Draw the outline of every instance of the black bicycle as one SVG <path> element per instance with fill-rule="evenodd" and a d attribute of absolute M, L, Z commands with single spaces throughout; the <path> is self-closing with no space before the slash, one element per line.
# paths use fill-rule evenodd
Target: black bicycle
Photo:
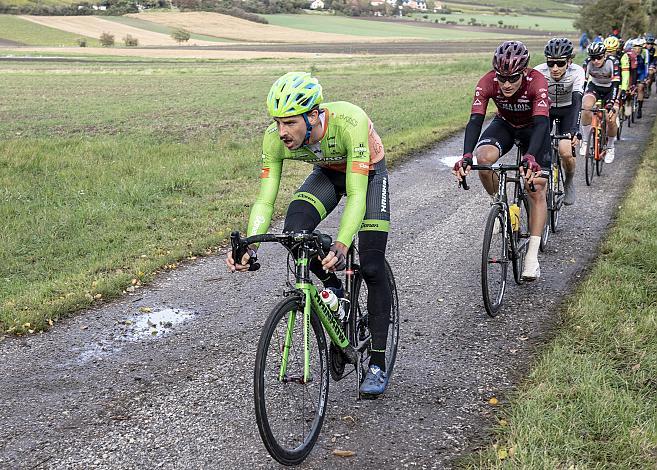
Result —
<path fill-rule="evenodd" d="M 546 194 L 548 217 L 541 236 L 540 248 L 541 252 L 546 250 L 550 234 L 558 231 L 559 218 L 565 194 L 564 189 L 564 172 L 561 163 L 561 159 L 559 151 L 559 142 L 562 140 L 572 140 L 571 134 L 557 134 L 551 133 L 551 169 L 547 176 L 547 187 Z M 558 128 L 559 119 L 555 119 L 554 131 Z M 572 150 L 574 156 L 574 148 Z"/>
<path fill-rule="evenodd" d="M 264 325 L 257 348 L 254 376 L 254 399 L 256 418 L 261 437 L 270 455 L 283 465 L 295 465 L 301 463 L 311 451 L 319 435 L 328 403 L 329 375 L 335 380 L 340 380 L 355 372 L 357 391 L 367 371 L 370 353 L 369 313 L 367 309 L 367 288 L 355 256 L 357 250 L 352 246 L 348 252 L 344 279 L 345 298 L 342 302 L 344 315 L 335 314 L 321 301 L 319 291 L 310 278 L 309 261 L 314 256 L 324 257 L 332 243 L 331 237 L 316 231 L 278 234 L 264 234 L 242 239 L 237 231 L 231 234 L 232 255 L 235 260 L 241 259 L 250 243 L 277 242 L 289 250 L 288 263 L 287 288 L 284 292 L 284 299 L 273 308 Z M 399 335 L 399 306 L 396 285 L 392 271 L 386 260 L 385 267 L 391 294 L 391 308 L 386 351 L 386 374 L 391 378 L 396 358 Z M 251 257 L 249 270 L 257 270 L 261 266 Z"/>
<path fill-rule="evenodd" d="M 498 190 L 495 199 L 492 203 L 485 227 L 482 248 L 481 271 L 481 285 L 485 309 L 489 316 L 494 317 L 498 314 L 503 301 L 506 288 L 508 265 L 512 265 L 514 279 L 517 284 L 523 284 L 522 273 L 530 236 L 529 226 L 530 204 L 525 188 L 525 180 L 519 170 L 521 155 L 519 148 L 515 165 L 472 165 L 471 170 L 486 170 L 496 172 L 498 179 Z M 459 184 L 465 189 L 469 189 L 465 176 Z M 513 185 L 509 199 L 507 184 Z"/>

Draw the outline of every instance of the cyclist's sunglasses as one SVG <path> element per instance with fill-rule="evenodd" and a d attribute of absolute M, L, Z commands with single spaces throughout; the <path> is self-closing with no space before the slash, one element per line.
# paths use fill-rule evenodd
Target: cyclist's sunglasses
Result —
<path fill-rule="evenodd" d="M 604 58 L 606 56 L 603 54 L 599 55 L 593 55 L 589 57 L 593 60 L 599 60 Z"/>
<path fill-rule="evenodd" d="M 554 67 L 555 65 L 560 68 L 565 66 L 567 64 L 567 60 L 547 60 L 547 66 L 550 68 Z"/>
<path fill-rule="evenodd" d="M 499 74 L 500 73 L 496 73 L 496 79 L 497 79 L 499 83 L 506 83 L 504 82 L 514 83 L 518 81 L 522 76 L 522 73 L 519 73 L 508 76 Z"/>

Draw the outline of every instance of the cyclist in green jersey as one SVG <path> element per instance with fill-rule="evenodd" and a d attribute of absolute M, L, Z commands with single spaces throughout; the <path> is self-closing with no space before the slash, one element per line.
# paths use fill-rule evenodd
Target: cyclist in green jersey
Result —
<path fill-rule="evenodd" d="M 322 86 L 309 73 L 289 72 L 274 82 L 267 99 L 268 110 L 274 121 L 265 132 L 263 143 L 260 193 L 251 210 L 247 236 L 268 232 L 280 181 L 283 161 L 289 159 L 314 163 L 314 169 L 295 194 L 288 208 L 284 226 L 284 232 L 312 231 L 337 205 L 342 196 L 347 197 L 337 236 L 327 256 L 323 260 L 312 259 L 309 267 L 325 286 L 334 290 L 339 297 L 345 295 L 342 286 L 334 271 L 344 269 L 346 253 L 358 233 L 361 272 L 368 288 L 369 325 L 372 336 L 369 370 L 361 387 L 362 394 L 375 395 L 383 393 L 388 383 L 385 367 L 385 353 L 391 305 L 391 293 L 386 275 L 385 256 L 390 218 L 389 209 L 388 178 L 382 142 L 365 112 L 356 105 L 346 102 L 323 103 Z M 230 251 L 225 261 L 230 271 L 248 271 L 248 259 L 256 254 L 257 247 L 253 245 L 241 260 L 233 260 Z"/>

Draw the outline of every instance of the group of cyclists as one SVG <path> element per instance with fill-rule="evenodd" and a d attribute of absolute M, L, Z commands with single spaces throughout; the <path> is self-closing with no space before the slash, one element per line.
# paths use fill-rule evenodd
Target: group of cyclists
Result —
<path fill-rule="evenodd" d="M 250 212 L 247 236 L 266 233 L 269 228 L 280 183 L 283 160 L 290 159 L 312 163 L 315 167 L 295 194 L 287 210 L 284 232 L 311 231 L 335 208 L 342 197 L 347 197 L 337 236 L 326 258 L 310 260 L 309 269 L 339 297 L 344 295 L 343 286 L 334 271 L 344 269 L 347 252 L 356 235 L 362 275 L 368 287 L 367 307 L 370 316 L 371 348 L 369 369 L 359 391 L 372 397 L 383 393 L 388 383 L 385 367 L 385 352 L 390 312 L 390 286 L 385 275 L 385 256 L 390 218 L 388 179 L 383 145 L 368 116 L 360 107 L 348 102 L 323 102 L 322 88 L 317 79 L 306 72 L 290 72 L 274 81 L 267 98 L 267 108 L 274 121 L 266 130 L 263 141 L 260 192 Z M 520 171 L 533 190 L 529 192 L 531 207 L 529 226 L 531 236 L 521 277 L 530 281 L 540 277 L 538 250 L 547 215 L 545 174 L 550 170 L 550 130 L 554 119 L 558 120 L 558 133 L 571 135 L 573 139 L 561 141 L 559 149 L 564 168 L 564 204 L 575 203 L 575 149 L 578 144 L 585 150 L 591 127 L 591 107 L 601 99 L 609 112 L 609 149 L 606 154 L 607 163 L 614 160 L 613 138 L 621 101 L 629 99 L 632 93 L 638 93 L 638 118 L 654 73 L 654 37 L 638 38 L 623 43 L 612 35 L 601 43 L 590 44 L 584 68 L 574 63 L 573 43 L 568 38 L 553 38 L 545 46 L 545 62 L 534 68 L 529 67 L 530 53 L 521 41 L 505 41 L 495 49 L 491 70 L 480 79 L 476 86 L 469 120 L 466 127 L 463 156 L 454 166 L 453 173 L 459 181 L 468 174 L 475 158 L 479 164 L 493 164 L 517 143 L 522 152 Z M 229 270 L 243 272 L 249 270 L 249 260 L 257 256 L 258 247 L 254 245 L 238 260 L 229 251 L 226 260 Z M 480 171 L 479 175 L 484 188 L 492 197 L 498 186 L 493 172 Z M 481 134 L 489 100 L 496 104 L 497 114 Z"/>

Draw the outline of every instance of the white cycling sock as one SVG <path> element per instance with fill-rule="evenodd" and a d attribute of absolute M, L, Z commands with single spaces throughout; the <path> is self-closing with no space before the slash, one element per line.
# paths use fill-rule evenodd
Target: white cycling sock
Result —
<path fill-rule="evenodd" d="M 526 255 L 526 262 L 529 261 L 532 263 L 537 262 L 537 258 L 540 245 L 541 237 L 539 236 L 530 236 L 528 248 Z"/>
<path fill-rule="evenodd" d="M 582 140 L 587 143 L 590 135 L 591 128 L 591 125 L 582 125 Z"/>
<path fill-rule="evenodd" d="M 613 137 L 609 137 L 608 140 L 608 148 L 612 148 L 612 150 L 615 146 L 615 142 L 616 138 L 615 136 Z"/>

